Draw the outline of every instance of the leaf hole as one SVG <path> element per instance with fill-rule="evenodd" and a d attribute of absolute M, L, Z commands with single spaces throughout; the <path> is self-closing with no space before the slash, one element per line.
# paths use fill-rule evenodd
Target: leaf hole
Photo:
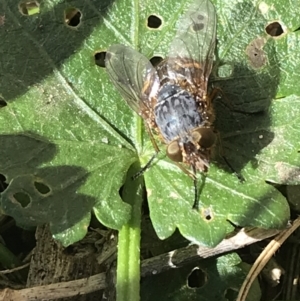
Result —
<path fill-rule="evenodd" d="M 74 28 L 79 26 L 81 21 L 82 15 L 82 13 L 76 8 L 73 7 L 66 9 L 64 13 L 64 19 L 67 26 L 72 27 Z"/>
<path fill-rule="evenodd" d="M 40 11 L 40 4 L 36 1 L 23 1 L 18 4 L 19 10 L 22 15 L 29 16 L 36 14 L 38 14 Z"/>
<path fill-rule="evenodd" d="M 46 184 L 45 184 L 39 181 L 34 181 L 34 185 L 36 189 L 40 194 L 44 195 L 49 193 L 50 191 L 49 185 L 48 187 Z"/>
<path fill-rule="evenodd" d="M 20 205 L 24 208 L 28 206 L 30 204 L 31 200 L 30 196 L 26 193 L 22 192 L 18 192 L 13 195 L 16 201 L 20 203 Z"/>
<path fill-rule="evenodd" d="M 0 96 L 0 108 L 7 106 L 7 102 Z"/>
<path fill-rule="evenodd" d="M 161 28 L 162 22 L 161 18 L 155 15 L 150 15 L 147 20 L 147 27 L 153 29 L 158 29 L 160 26 Z"/>
<path fill-rule="evenodd" d="M 94 54 L 95 64 L 100 67 L 105 68 L 105 61 L 106 55 L 106 51 L 99 51 Z"/>
<path fill-rule="evenodd" d="M 273 37 L 277 37 L 281 36 L 284 32 L 284 26 L 277 21 L 276 21 L 267 25 L 265 29 L 268 35 L 272 36 Z"/>
<path fill-rule="evenodd" d="M 201 213 L 203 217 L 206 221 L 210 221 L 212 220 L 214 216 L 213 217 L 213 213 L 211 209 L 212 208 L 203 208 Z"/>
<path fill-rule="evenodd" d="M 209 222 L 212 218 L 212 216 L 208 214 L 205 216 L 206 221 L 207 219 Z"/>
<path fill-rule="evenodd" d="M 8 184 L 6 182 L 6 177 L 2 174 L 0 174 L 0 193 L 4 191 L 8 186 Z"/>
<path fill-rule="evenodd" d="M 207 280 L 207 274 L 202 270 L 198 267 L 197 267 L 192 270 L 188 277 L 188 286 L 191 288 L 200 288 L 204 286 L 206 284 Z"/>
<path fill-rule="evenodd" d="M 119 190 L 119 196 L 122 198 L 123 195 L 124 185 L 122 185 Z"/>
<path fill-rule="evenodd" d="M 150 60 L 151 64 L 155 67 L 164 59 L 160 56 L 153 56 Z"/>
<path fill-rule="evenodd" d="M 204 23 L 197 23 L 193 24 L 193 27 L 192 27 L 194 31 L 197 31 L 195 32 L 202 30 L 204 27 Z"/>

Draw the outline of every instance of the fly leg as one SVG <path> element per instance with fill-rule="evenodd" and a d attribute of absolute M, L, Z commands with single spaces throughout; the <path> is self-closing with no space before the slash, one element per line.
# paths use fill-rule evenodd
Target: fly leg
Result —
<path fill-rule="evenodd" d="M 220 103 L 229 110 L 230 114 L 233 115 L 233 112 L 238 112 L 234 110 L 234 106 L 232 102 L 226 95 L 222 90 L 221 88 L 217 87 L 213 87 L 212 90 L 208 96 L 207 95 L 208 104 L 210 107 L 214 106 L 214 112 L 216 115 L 216 107 L 215 103 Z M 235 121 L 240 128 L 242 127 L 239 121 L 240 120 L 235 119 Z"/>
<path fill-rule="evenodd" d="M 231 102 L 226 96 L 221 89 L 217 87 L 213 87 L 213 89 L 209 95 L 208 98 L 208 103 L 211 107 L 213 104 L 213 102 L 224 97 L 226 101 L 222 101 L 222 104 L 226 106 L 228 108 L 232 110 L 233 106 Z M 243 176 L 239 173 L 235 171 L 235 170 L 228 160 L 224 154 L 224 152 L 222 144 L 222 140 L 218 131 L 215 130 L 216 135 L 218 140 L 219 149 L 219 153 L 222 158 L 233 174 L 238 178 L 240 182 L 244 182 L 245 180 Z"/>
<path fill-rule="evenodd" d="M 154 153 L 150 159 L 146 164 L 146 165 L 143 166 L 139 172 L 135 174 L 132 178 L 134 180 L 144 174 L 145 170 L 146 172 L 148 168 L 149 169 L 152 163 L 157 156 L 158 154 L 158 152 L 157 152 L 155 153 Z"/>
<path fill-rule="evenodd" d="M 179 163 L 178 162 L 174 162 L 183 172 L 193 179 L 194 193 L 194 200 L 193 207 L 191 208 L 198 210 L 199 208 L 199 200 L 201 192 L 204 186 L 206 177 L 206 173 L 202 173 L 202 183 L 198 193 L 198 180 L 196 174 L 197 171 L 196 170 L 195 166 L 192 166 L 193 171 L 192 172 L 187 169 Z"/>
<path fill-rule="evenodd" d="M 194 180 L 194 181 L 197 180 L 196 173 L 193 169 L 193 172 L 190 171 L 183 166 L 179 163 L 174 161 L 173 163 L 175 163 L 183 172 Z"/>
<path fill-rule="evenodd" d="M 193 179 L 194 193 L 194 201 L 192 209 L 199 210 L 200 199 L 201 191 L 203 190 L 205 183 L 207 174 L 206 172 L 202 172 L 201 175 L 201 185 L 198 190 L 198 179 L 196 175 L 197 172 L 195 166 L 192 166 L 192 172 L 187 169 L 179 163 L 177 162 L 174 163 L 186 174 Z"/>
<path fill-rule="evenodd" d="M 223 146 L 222 145 L 222 141 L 219 133 L 217 132 L 216 134 L 217 136 L 219 148 L 219 153 L 222 158 L 228 167 L 231 171 L 238 179 L 241 183 L 245 182 L 245 179 L 242 174 L 238 173 L 233 167 L 228 160 L 224 154 Z"/>
<path fill-rule="evenodd" d="M 198 191 L 198 182 L 196 177 L 195 176 L 194 183 L 194 192 L 195 190 L 194 200 L 193 209 L 199 211 L 200 197 L 202 191 L 205 185 L 206 179 L 207 174 L 205 173 L 201 173 L 201 177 L 202 181 L 201 180 L 201 185 Z"/>
<path fill-rule="evenodd" d="M 227 107 L 228 109 L 233 110 L 233 105 L 231 101 L 227 97 L 222 90 L 218 87 L 212 87 L 212 91 L 209 93 L 208 100 L 209 105 L 212 106 L 215 101 L 220 101 L 223 105 Z M 224 97 L 224 101 L 223 99 Z"/>
<path fill-rule="evenodd" d="M 147 131 L 154 149 L 155 151 L 155 152 L 147 163 L 143 166 L 139 172 L 135 174 L 132 178 L 134 180 L 144 174 L 150 167 L 152 163 L 159 153 L 160 151 L 154 138 L 150 128 L 148 124 L 148 123 L 145 122 L 146 131 Z"/>

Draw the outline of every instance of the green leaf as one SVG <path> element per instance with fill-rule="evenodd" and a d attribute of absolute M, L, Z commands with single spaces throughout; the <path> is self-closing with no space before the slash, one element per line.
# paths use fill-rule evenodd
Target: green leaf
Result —
<path fill-rule="evenodd" d="M 40 137 L 20 134 L 15 136 L 11 135 L 4 135 L 0 137 L 1 148 L 0 155 L 3 161 L 1 165 L 1 171 L 6 177 L 9 186 L 1 195 L 2 208 L 6 214 L 12 215 L 20 226 L 29 227 L 46 223 L 50 223 L 52 233 L 66 245 L 81 239 L 85 236 L 90 219 L 90 214 L 93 207 L 98 218 L 110 227 L 120 229 L 130 216 L 130 206 L 122 202 L 115 188 L 121 185 L 126 171 L 123 160 L 128 164 L 132 159 L 125 149 L 120 155 L 120 149 L 101 142 L 75 141 L 53 140 L 53 144 L 45 141 Z M 38 189 L 37 183 L 41 183 L 50 189 L 46 194 Z M 112 178 L 109 186 L 102 178 L 107 177 Z M 30 199 L 28 203 L 21 202 L 22 195 Z M 96 211 L 101 206 L 101 212 Z M 103 155 L 99 159 L 99 153 Z"/>
<path fill-rule="evenodd" d="M 165 57 L 175 32 L 175 25 L 188 3 L 184 1 L 155 1 L 144 3 L 123 0 L 113 3 L 106 1 L 72 2 L 72 6 L 81 12 L 80 24 L 75 28 L 65 25 L 64 16 L 70 5 L 59 1 L 42 3 L 39 14 L 24 17 L 12 1 L 0 2 L 6 18 L 0 29 L 1 48 L 0 93 L 7 106 L 0 108 L 0 173 L 4 174 L 10 186 L 1 195 L 2 207 L 5 213 L 13 216 L 20 225 L 28 226 L 50 221 L 52 232 L 66 245 L 81 238 L 85 233 L 92 207 L 100 221 L 110 228 L 119 229 L 130 220 L 130 206 L 121 200 L 119 193 L 129 167 L 139 159 L 144 165 L 153 153 L 153 149 L 142 127 L 140 118 L 130 110 L 111 84 L 104 69 L 94 65 L 94 54 L 106 50 L 112 43 L 122 43 L 137 49 L 148 57 L 157 56 Z M 283 11 L 281 3 L 276 3 L 264 14 L 260 5 L 266 2 L 236 1 L 227 4 L 222 1 L 214 1 L 218 18 L 218 39 L 216 64 L 212 73 L 211 83 L 223 91 L 222 101 L 216 100 L 216 125 L 221 137 L 204 186 L 199 182 L 202 187 L 199 213 L 192 209 L 194 195 L 192 181 L 171 162 L 163 157 L 144 175 L 153 226 L 160 238 L 167 238 L 178 228 L 184 236 L 194 242 L 211 246 L 217 244 L 233 227 L 228 221 L 240 226 L 254 226 L 278 228 L 285 226 L 290 214 L 285 198 L 264 180 L 285 184 L 275 167 L 279 163 L 295 171 L 297 144 L 296 134 L 299 128 L 295 118 L 282 119 L 283 101 L 287 105 L 283 113 L 298 112 L 299 104 L 297 96 L 292 96 L 293 102 L 286 100 L 274 101 L 278 88 L 282 96 L 298 93 L 296 88 L 285 92 L 297 82 L 297 48 L 287 47 L 283 56 L 281 42 L 298 33 L 288 33 L 282 38 L 273 39 L 265 33 L 265 26 L 276 17 L 281 18 L 289 30 L 295 29 L 294 6 L 287 2 Z M 235 170 L 243 174 L 246 181 L 242 185 L 218 156 L 222 151 Z M 156 30 L 147 28 L 147 17 L 157 14 L 162 20 L 162 26 Z M 42 195 L 34 185 L 41 181 L 51 192 Z M 258 44 L 261 48 L 257 60 L 252 52 Z M 27 200 L 25 205 L 18 199 L 20 191 Z M 276 148 L 283 137 L 285 143 Z M 163 155 L 166 146 L 160 145 Z"/>
<path fill-rule="evenodd" d="M 92 208 L 99 220 L 109 227 L 119 230 L 131 217 L 131 206 L 121 201 L 119 193 L 128 169 L 137 158 L 133 148 L 124 137 L 129 136 L 127 131 L 118 131 L 133 122 L 131 114 L 125 115 L 126 107 L 122 100 L 116 102 L 105 73 L 93 64 L 93 56 L 101 39 L 97 33 L 91 35 L 93 30 L 101 32 L 96 26 L 103 29 L 103 17 L 99 21 L 97 10 L 107 10 L 109 2 L 90 7 L 77 3 L 85 19 L 85 23 L 81 25 L 81 30 L 74 30 L 63 23 L 64 9 L 68 6 L 53 2 L 54 7 L 46 7 L 50 3 L 45 3 L 38 16 L 21 16 L 16 3 L 3 1 L 1 3 L 6 13 L 5 22 L 0 31 L 2 42 L 0 50 L 3 61 L 1 65 L 1 93 L 8 106 L 1 108 L 0 119 L 0 172 L 4 175 L 9 186 L 1 195 L 2 208 L 5 213 L 13 216 L 19 225 L 27 227 L 50 222 L 52 232 L 65 246 L 82 238 L 86 234 Z M 45 195 L 36 189 L 35 182 L 40 182 L 50 189 Z M 91 38 L 87 42 L 88 48 L 83 42 L 90 34 Z M 27 204 L 23 203 L 23 197 L 27 198 Z M 108 85 L 108 90 L 102 89 Z M 76 51 L 76 55 L 70 56 Z"/>

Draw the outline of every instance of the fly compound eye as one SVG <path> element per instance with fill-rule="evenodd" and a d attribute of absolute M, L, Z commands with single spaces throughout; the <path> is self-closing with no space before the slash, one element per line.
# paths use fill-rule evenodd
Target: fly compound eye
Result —
<path fill-rule="evenodd" d="M 168 157 L 172 160 L 176 162 L 182 162 L 182 153 L 177 140 L 176 140 L 174 141 L 173 141 L 168 145 L 167 150 L 166 152 Z"/>
<path fill-rule="evenodd" d="M 192 137 L 193 141 L 197 143 L 203 148 L 208 148 L 212 146 L 215 142 L 216 138 L 215 134 L 211 128 L 198 128 L 192 132 Z"/>
<path fill-rule="evenodd" d="M 194 143 L 198 143 L 200 141 L 201 137 L 201 135 L 199 131 L 201 129 L 196 129 L 198 130 L 194 130 L 192 133 L 192 139 Z"/>

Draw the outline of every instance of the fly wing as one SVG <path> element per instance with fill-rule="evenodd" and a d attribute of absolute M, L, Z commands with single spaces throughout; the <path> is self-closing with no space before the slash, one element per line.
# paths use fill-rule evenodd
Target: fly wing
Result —
<path fill-rule="evenodd" d="M 112 82 L 128 104 L 134 111 L 140 115 L 145 110 L 151 110 L 151 98 L 156 95 L 159 85 L 159 81 L 155 70 L 148 59 L 142 54 L 127 46 L 116 44 L 111 46 L 107 51 L 105 61 L 106 70 Z"/>
<path fill-rule="evenodd" d="M 175 67 L 175 72 L 174 76 L 178 78 L 182 77 L 192 84 L 202 83 L 206 85 L 212 68 L 216 38 L 216 13 L 213 4 L 208 0 L 193 0 L 187 10 L 179 20 L 176 26 L 177 30 L 175 37 L 171 44 L 169 55 L 170 65 L 172 65 L 172 61 L 175 60 L 182 63 L 175 63 L 180 66 Z"/>

